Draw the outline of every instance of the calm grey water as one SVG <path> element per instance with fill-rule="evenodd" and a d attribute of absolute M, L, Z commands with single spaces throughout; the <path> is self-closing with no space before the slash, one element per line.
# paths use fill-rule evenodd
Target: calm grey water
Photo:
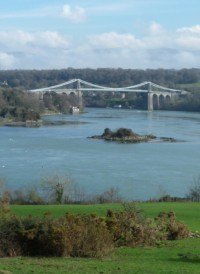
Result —
<path fill-rule="evenodd" d="M 105 109 L 87 109 L 87 113 L 75 116 L 65 115 L 49 116 L 44 119 L 88 122 L 82 124 L 45 127 L 37 128 L 16 128 L 0 127 L 0 178 L 4 178 L 10 187 L 17 188 L 29 185 L 38 184 L 41 178 L 47 175 L 58 173 L 63 174 L 69 174 L 74 181 L 85 188 L 86 192 L 93 193 L 103 191 L 112 186 L 118 187 L 123 196 L 130 199 L 145 199 L 157 196 L 166 192 L 172 195 L 184 196 L 194 177 L 200 176 L 200 113 L 194 113 L 157 111 L 151 112 L 131 110 Z M 120 127 L 128 127 L 141 134 L 147 134 L 151 133 L 157 136 L 174 137 L 181 141 L 176 143 L 159 143 L 121 144 L 86 138 L 89 136 L 102 133 L 105 127 L 116 129 Z"/>

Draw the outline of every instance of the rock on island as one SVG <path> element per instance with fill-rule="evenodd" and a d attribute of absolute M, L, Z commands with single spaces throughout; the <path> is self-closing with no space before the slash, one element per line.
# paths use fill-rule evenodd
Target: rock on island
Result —
<path fill-rule="evenodd" d="M 103 139 L 107 141 L 114 141 L 122 143 L 132 143 L 147 142 L 153 139 L 156 139 L 156 136 L 149 134 L 151 135 L 140 135 L 135 133 L 130 129 L 124 128 L 120 128 L 115 131 L 110 130 L 112 129 L 106 128 L 105 127 L 104 133 L 101 135 L 95 135 L 87 138 L 99 139 Z"/>

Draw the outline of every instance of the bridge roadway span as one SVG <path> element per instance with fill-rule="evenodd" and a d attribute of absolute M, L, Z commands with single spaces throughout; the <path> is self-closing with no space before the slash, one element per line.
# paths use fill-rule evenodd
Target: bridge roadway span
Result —
<path fill-rule="evenodd" d="M 107 87 L 90 83 L 91 82 L 84 81 L 80 79 L 73 79 L 66 82 L 60 84 L 47 87 L 43 88 L 29 90 L 29 92 L 34 92 L 38 93 L 42 95 L 48 92 L 54 92 L 62 94 L 69 94 L 73 93 L 77 95 L 79 99 L 79 105 L 82 106 L 82 92 L 86 91 L 90 91 L 94 92 L 98 91 L 107 92 L 116 92 L 124 93 L 128 92 L 135 93 L 147 93 L 148 97 L 148 110 L 150 111 L 154 110 L 154 108 L 158 109 L 160 105 L 167 101 L 171 100 L 173 96 L 176 96 L 188 93 L 183 90 L 172 89 L 155 84 L 151 82 L 145 82 L 135 85 L 125 87 L 117 88 Z M 69 87 L 73 85 L 72 89 Z"/>

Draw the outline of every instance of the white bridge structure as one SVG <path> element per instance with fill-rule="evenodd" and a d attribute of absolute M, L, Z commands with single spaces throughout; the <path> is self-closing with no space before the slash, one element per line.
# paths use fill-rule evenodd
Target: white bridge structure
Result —
<path fill-rule="evenodd" d="M 135 85 L 124 87 L 112 88 L 114 87 L 107 87 L 99 85 L 93 84 L 89 82 L 79 79 L 73 79 L 66 82 L 60 84 L 47 87 L 43 88 L 29 90 L 29 92 L 34 92 L 39 94 L 43 98 L 44 93 L 54 92 L 60 94 L 74 94 L 78 96 L 79 102 L 79 107 L 83 106 L 82 105 L 82 93 L 87 92 L 102 92 L 127 93 L 147 93 L 148 99 L 148 105 L 147 110 L 151 111 L 155 109 L 159 109 L 165 102 L 169 102 L 172 98 L 174 96 L 185 94 L 188 92 L 181 90 L 173 89 L 165 87 L 155 84 L 151 82 L 145 82 Z"/>

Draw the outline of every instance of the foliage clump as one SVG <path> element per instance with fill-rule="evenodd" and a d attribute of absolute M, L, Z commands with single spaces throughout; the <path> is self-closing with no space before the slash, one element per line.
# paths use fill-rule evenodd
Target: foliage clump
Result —
<path fill-rule="evenodd" d="M 43 108 L 43 107 L 37 95 L 29 92 L 25 92 L 21 90 L 17 89 L 5 88 L 1 90 L 0 91 L 0 116 L 4 118 L 12 119 L 15 121 L 24 121 L 31 120 L 36 121 L 41 118 L 40 117 L 40 113 L 42 112 Z"/>
<path fill-rule="evenodd" d="M 0 204 L 0 257 L 12 257 L 21 255 L 21 247 L 17 240 L 16 239 L 16 233 L 19 229 L 20 225 L 19 219 L 15 216 L 11 214 L 8 206 L 7 201 L 1 199 Z"/>
<path fill-rule="evenodd" d="M 189 231 L 185 224 L 178 221 L 175 216 L 174 212 L 164 213 L 160 213 L 156 219 L 154 220 L 145 217 L 143 213 L 133 204 L 125 204 L 125 210 L 121 212 L 116 212 L 108 211 L 107 216 L 107 224 L 109 229 L 113 235 L 116 246 L 129 246 L 133 247 L 138 246 L 153 246 L 158 244 L 162 241 L 167 240 L 175 240 L 185 238 L 189 236 Z"/>
<path fill-rule="evenodd" d="M 18 217 L 9 213 L 8 215 L 4 213 L 0 220 L 0 257 L 11 257 L 23 255 L 26 256 L 53 256 L 92 257 L 101 257 L 106 255 L 113 249 L 114 245 L 112 238 L 112 236 L 106 226 L 105 222 L 98 216 L 86 216 L 82 215 L 78 216 L 67 214 L 63 217 L 58 219 L 54 219 L 48 214 L 42 218 L 36 218 L 30 216 L 24 218 Z"/>
<path fill-rule="evenodd" d="M 126 128 L 120 128 L 118 129 L 114 132 L 112 131 L 108 128 L 107 127 L 104 131 L 104 134 L 103 132 L 102 137 L 109 138 L 117 138 L 132 137 L 139 137 L 139 135 L 135 133 L 130 129 Z"/>
<path fill-rule="evenodd" d="M 132 129 L 124 128 L 120 128 L 115 131 L 113 131 L 110 129 L 105 127 L 104 132 L 102 135 L 95 135 L 88 138 L 99 139 L 103 139 L 107 141 L 114 141 L 122 143 L 134 143 L 147 142 L 151 140 L 156 138 L 157 137 L 151 134 L 149 135 L 140 135 L 132 131 Z"/>
<path fill-rule="evenodd" d="M 182 223 L 176 220 L 174 212 L 166 213 L 162 213 L 154 220 L 146 218 L 138 208 L 131 204 L 124 204 L 124 210 L 120 212 L 108 211 L 107 216 L 103 218 L 93 214 L 89 215 L 77 215 L 69 214 L 57 219 L 52 217 L 51 214 L 46 214 L 41 218 L 28 216 L 23 218 L 11 214 L 6 207 L 2 206 L 0 217 L 0 257 L 11 256 L 61 256 L 84 257 L 101 257 L 106 255 L 113 250 L 114 247 L 127 246 L 131 247 L 142 246 L 156 246 L 162 242 L 160 241 L 181 239 L 189 236 L 189 232 L 186 226 Z"/>
<path fill-rule="evenodd" d="M 166 213 L 167 212 L 161 212 L 156 219 L 158 226 L 160 230 L 165 236 L 167 240 L 177 240 L 181 239 L 186 238 L 189 236 L 189 230 L 185 224 L 177 220 L 174 212 L 170 212 Z"/>

